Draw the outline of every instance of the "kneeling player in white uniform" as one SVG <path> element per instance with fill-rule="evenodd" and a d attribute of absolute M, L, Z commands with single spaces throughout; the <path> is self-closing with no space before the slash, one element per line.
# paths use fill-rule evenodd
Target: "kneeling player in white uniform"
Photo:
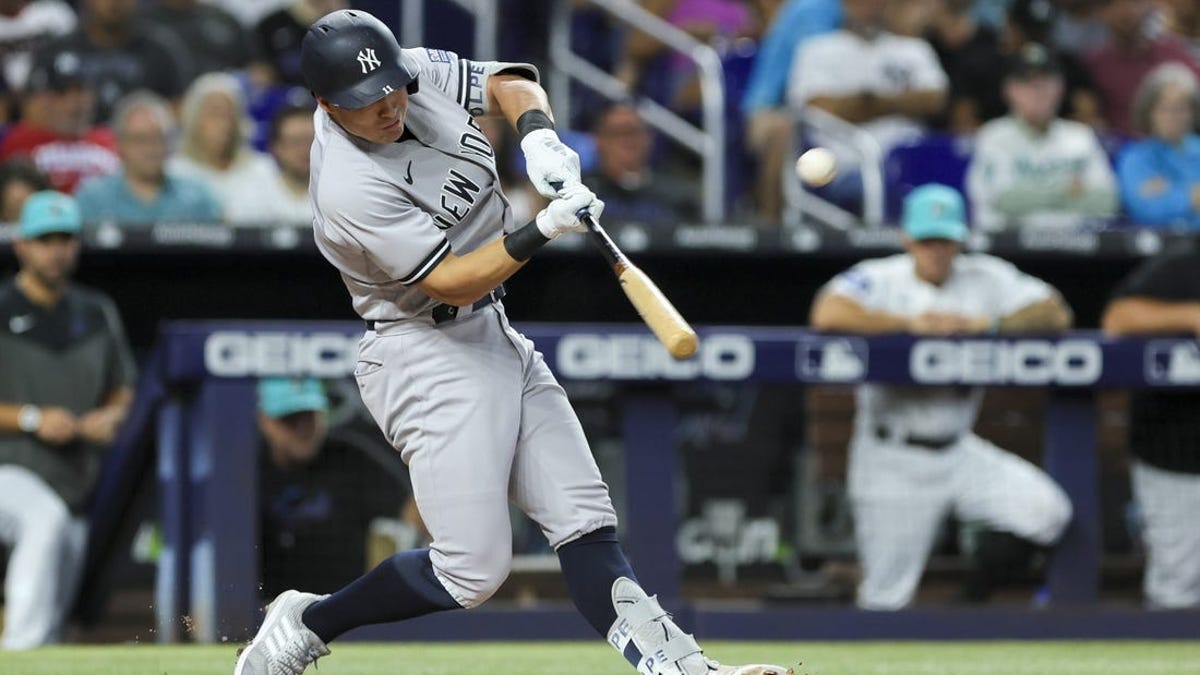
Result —
<path fill-rule="evenodd" d="M 538 523 L 559 557 L 569 594 L 587 621 L 645 675 L 784 675 L 779 666 L 722 666 L 710 660 L 638 584 L 617 540 L 615 510 L 566 395 L 531 342 L 510 326 L 501 303 L 504 282 L 550 239 L 583 228 L 577 213 L 585 209 L 598 218 L 603 205 L 580 181 L 578 157 L 558 140 L 535 68 L 525 64 L 472 62 L 438 49 L 401 49 L 387 27 L 367 13 L 347 9 L 316 20 L 302 42 L 302 69 L 318 103 L 310 185 L 317 246 L 342 275 L 356 310 L 367 323 L 355 373 L 365 405 L 409 467 L 415 499 L 432 539 L 430 548 L 401 552 L 330 597 L 287 590 L 272 603 L 260 631 L 239 657 L 234 675 L 297 675 L 328 650 L 327 643 L 354 627 L 481 605 L 501 586 L 511 565 L 510 500 Z M 501 114 L 519 130 L 531 178 L 543 195 L 558 198 L 531 223 L 518 225 L 500 188 L 494 152 L 473 116 Z"/>
<path fill-rule="evenodd" d="M 848 483 L 863 574 L 856 598 L 861 608 L 895 610 L 910 604 L 941 522 L 950 513 L 1037 545 L 1055 544 L 1071 518 L 1071 508 L 1065 493 L 1041 469 L 971 433 L 983 394 L 981 388 L 860 385 L 848 470 Z M 1070 325 L 1072 313 L 1054 288 L 989 255 L 960 253 L 966 230 L 962 197 L 950 187 L 929 184 L 911 192 L 904 207 L 905 254 L 861 262 L 826 284 L 814 304 L 810 322 L 816 330 L 866 334 L 907 332 L 929 335 L 951 335 L 1062 331 Z"/>

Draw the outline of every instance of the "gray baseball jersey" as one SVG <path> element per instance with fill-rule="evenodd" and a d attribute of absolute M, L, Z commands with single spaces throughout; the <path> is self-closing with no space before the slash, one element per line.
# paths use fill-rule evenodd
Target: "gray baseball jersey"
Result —
<path fill-rule="evenodd" d="M 486 113 L 487 79 L 501 71 L 516 71 L 536 80 L 537 70 L 525 64 L 474 63 L 440 50 L 406 49 L 403 56 L 418 66 L 419 92 L 410 95 L 404 134 L 395 144 L 368 143 L 347 133 L 322 111 L 317 113 L 310 190 L 314 204 L 314 234 L 321 252 L 339 269 L 360 316 L 379 323 L 361 340 L 355 375 L 364 404 L 410 469 L 415 499 L 431 537 L 430 558 L 436 577 L 461 606 L 472 607 L 484 602 L 506 578 L 511 558 L 510 501 L 538 523 L 550 544 L 556 547 L 617 521 L 609 496 L 567 397 L 534 347 L 508 323 L 499 301 L 475 311 L 465 308 L 449 320 L 433 320 L 436 303 L 415 285 L 451 252 L 463 256 L 514 228 L 513 217 L 496 175 L 494 152 L 472 116 Z"/>
<path fill-rule="evenodd" d="M 338 268 L 353 300 L 354 309 L 365 319 L 383 321 L 426 316 L 437 303 L 415 287 L 450 251 L 461 256 L 513 229 L 512 211 L 501 191 L 492 147 L 473 116 L 489 113 L 486 94 L 489 77 L 502 71 L 516 72 L 536 81 L 537 69 L 527 64 L 468 61 L 448 51 L 418 48 L 403 50 L 403 57 L 418 69 L 419 93 L 410 96 L 404 134 L 398 142 L 386 144 L 369 143 L 347 133 L 322 110 L 315 112 L 316 135 L 311 154 L 310 194 L 314 205 L 314 233 L 319 250 Z"/>

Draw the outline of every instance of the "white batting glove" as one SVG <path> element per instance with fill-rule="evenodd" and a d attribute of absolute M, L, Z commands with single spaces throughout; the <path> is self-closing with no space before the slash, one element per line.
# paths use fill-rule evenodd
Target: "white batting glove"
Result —
<path fill-rule="evenodd" d="M 538 129 L 529 133 L 522 139 L 520 144 L 526 160 L 527 173 L 536 190 L 542 195 L 552 199 L 563 195 L 551 184 L 556 183 L 565 186 L 570 186 L 581 182 L 579 157 L 573 150 L 562 142 L 552 129 Z"/>
<path fill-rule="evenodd" d="M 587 227 L 579 218 L 579 212 L 585 209 L 593 218 L 598 219 L 604 208 L 604 202 L 598 199 L 592 191 L 580 183 L 564 186 L 561 192 L 562 197 L 553 201 L 537 215 L 535 222 L 541 234 L 551 240 L 567 232 L 586 231 Z"/>

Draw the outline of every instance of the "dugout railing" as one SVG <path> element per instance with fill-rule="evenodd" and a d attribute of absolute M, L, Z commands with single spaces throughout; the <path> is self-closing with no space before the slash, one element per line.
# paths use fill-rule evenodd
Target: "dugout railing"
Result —
<path fill-rule="evenodd" d="M 572 104 L 571 83 L 577 83 L 613 102 L 631 98 L 634 94 L 624 82 L 576 53 L 571 46 L 571 19 L 578 6 L 587 5 L 633 29 L 648 33 L 676 54 L 693 63 L 698 71 L 701 94 L 700 126 L 648 97 L 637 97 L 636 104 L 639 112 L 646 122 L 698 157 L 701 162 L 701 211 L 706 222 L 716 223 L 724 216 L 726 207 L 726 176 L 725 77 L 720 56 L 714 48 L 694 38 L 683 30 L 635 3 L 624 0 L 588 0 L 580 3 L 563 1 L 554 3 L 549 41 L 550 59 L 553 66 L 548 78 L 548 88 L 556 114 L 562 119 L 572 120 Z"/>
<path fill-rule="evenodd" d="M 626 465 L 626 545 L 642 580 L 704 637 L 777 639 L 1030 638 L 1195 638 L 1200 612 L 1154 612 L 1096 604 L 1101 550 L 1095 452 L 1097 388 L 1200 388 L 1200 345 L 1192 339 L 1113 340 L 1089 331 L 1054 337 L 934 339 L 907 336 L 853 337 L 816 334 L 797 328 L 708 327 L 701 330 L 702 348 L 695 360 L 673 363 L 652 336 L 640 326 L 527 324 L 522 327 L 563 382 L 615 381 L 627 384 L 619 400 Z M 771 607 L 690 602 L 682 596 L 675 540 L 676 504 L 674 499 L 676 403 L 667 392 L 671 384 L 689 381 L 842 384 L 869 381 L 924 385 L 995 385 L 1047 389 L 1044 466 L 1071 496 L 1075 517 L 1048 571 L 1048 606 L 1040 610 L 1006 607 L 969 610 L 925 608 L 896 613 L 869 613 L 845 607 Z M 347 376 L 352 372 L 361 325 L 351 322 L 180 322 L 165 325 L 144 371 L 136 414 L 142 424 L 156 418 L 157 472 L 164 543 L 157 587 L 158 640 L 181 640 L 179 616 L 189 616 L 193 640 L 210 641 L 242 638 L 258 620 L 254 393 L 253 378 L 272 375 Z M 529 609 L 485 608 L 450 617 L 432 616 L 402 624 L 359 629 L 351 637 L 379 639 L 516 639 L 588 637 L 589 629 L 567 606 L 550 605 Z M 119 512 L 120 492 L 111 490 L 97 517 L 101 522 Z M 121 438 L 136 439 L 137 429 L 126 429 Z"/>

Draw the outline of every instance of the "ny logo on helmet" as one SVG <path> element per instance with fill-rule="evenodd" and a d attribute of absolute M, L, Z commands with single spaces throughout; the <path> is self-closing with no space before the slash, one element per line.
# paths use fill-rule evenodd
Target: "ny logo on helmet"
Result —
<path fill-rule="evenodd" d="M 376 56 L 373 48 L 364 48 L 358 53 L 357 58 L 362 70 L 363 74 L 369 73 L 377 68 L 381 65 L 381 61 Z"/>

